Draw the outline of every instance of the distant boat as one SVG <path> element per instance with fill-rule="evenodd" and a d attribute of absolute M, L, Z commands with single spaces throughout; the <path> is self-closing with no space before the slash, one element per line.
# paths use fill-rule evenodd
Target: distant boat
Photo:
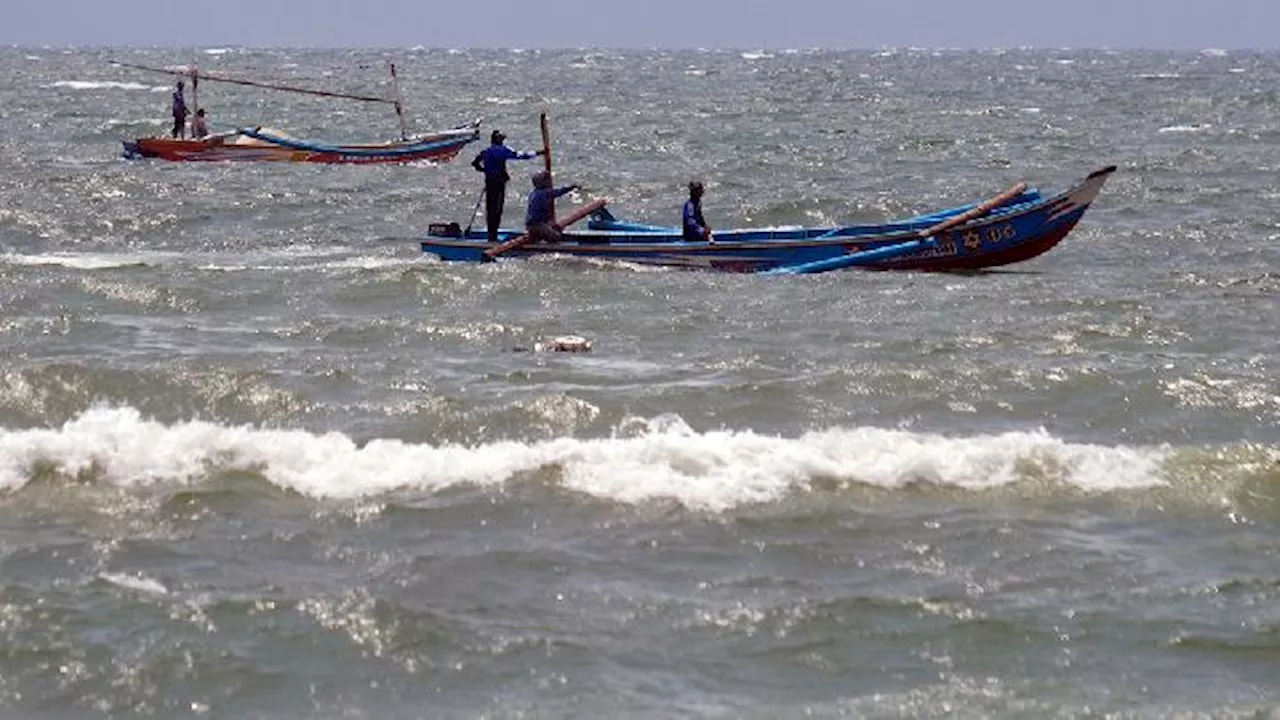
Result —
<path fill-rule="evenodd" d="M 276 90 L 360 101 L 393 104 L 400 122 L 401 138 L 393 141 L 359 144 L 348 144 L 298 139 L 282 131 L 260 126 L 244 127 L 199 138 L 146 137 L 123 141 L 124 155 L 129 158 L 153 158 L 171 161 L 201 161 L 302 162 L 338 164 L 403 163 L 418 161 L 449 162 L 466 146 L 480 137 L 480 119 L 451 129 L 412 135 L 406 129 L 402 100 L 297 87 L 204 73 L 192 68 L 158 68 L 113 61 L 114 65 L 189 78 L 192 80 L 193 112 L 198 108 L 198 85 L 200 80 L 244 85 Z M 399 96 L 395 65 L 389 67 Z"/>
<path fill-rule="evenodd" d="M 479 138 L 478 122 L 455 129 L 417 136 L 410 139 L 372 144 L 342 145 L 300 140 L 279 131 L 261 127 L 243 128 L 198 139 L 175 139 L 167 137 L 142 138 L 123 142 L 125 156 L 132 158 L 155 158 L 173 161 L 280 161 L 340 164 L 381 163 L 402 163 L 423 160 L 446 162 L 452 160 L 465 145 Z"/>
<path fill-rule="evenodd" d="M 1079 222 L 1116 168 L 1109 166 L 1096 170 L 1074 187 L 1047 197 L 1021 183 L 985 202 L 961 206 L 890 223 L 836 227 L 733 229 L 714 232 L 713 242 L 683 240 L 680 228 L 654 226 L 620 221 L 604 210 L 597 210 L 585 231 L 566 231 L 561 242 L 550 244 L 525 244 L 504 252 L 504 258 L 558 255 L 681 268 L 777 274 L 802 274 L 849 268 L 938 271 L 976 270 L 1022 262 L 1054 248 Z M 449 261 L 484 262 L 494 254 L 484 231 L 464 231 L 455 223 L 431 224 L 427 237 L 420 241 L 421 251 Z M 500 231 L 498 241 L 504 243 L 520 235 L 519 230 Z"/>

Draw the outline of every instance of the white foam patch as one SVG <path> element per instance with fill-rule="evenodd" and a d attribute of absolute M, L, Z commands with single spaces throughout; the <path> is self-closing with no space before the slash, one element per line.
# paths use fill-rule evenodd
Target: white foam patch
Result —
<path fill-rule="evenodd" d="M 97 270 L 144 266 L 148 264 L 147 259 L 140 255 L 90 254 L 62 254 L 54 253 L 33 255 L 11 254 L 0 255 L 0 263 L 24 266 L 58 266 L 82 270 Z"/>
<path fill-rule="evenodd" d="M 403 269 L 406 264 L 404 259 L 387 256 L 355 256 L 335 260 L 309 263 L 295 261 L 286 263 L 272 264 L 219 263 L 214 262 L 198 265 L 198 270 L 214 272 L 234 272 L 257 271 L 292 273 L 313 273 L 319 270 L 364 270 L 373 271 L 391 269 Z"/>
<path fill-rule="evenodd" d="M 1171 133 L 1195 133 L 1207 131 L 1213 127 L 1209 124 L 1198 124 L 1196 125 L 1179 125 L 1167 126 L 1159 128 L 1157 132 L 1162 134 Z"/>
<path fill-rule="evenodd" d="M 893 489 L 917 481 L 977 490 L 1043 477 L 1090 492 L 1164 485 L 1160 470 L 1169 449 L 1117 448 L 1066 443 L 1039 431 L 957 438 L 874 428 L 834 428 L 789 438 L 744 431 L 693 432 L 678 418 L 632 421 L 641 431 L 622 437 L 591 439 L 563 438 L 537 442 L 499 441 L 471 447 L 404 443 L 398 440 L 375 440 L 360 446 L 343 434 L 226 426 L 196 420 L 168 425 L 144 418 L 133 408 L 95 408 L 56 429 L 0 430 L 0 489 L 18 490 L 39 470 L 94 477 L 123 487 L 197 482 L 213 471 L 258 472 L 274 485 L 315 498 L 354 498 L 402 490 L 433 491 L 464 485 L 489 486 L 519 480 L 522 474 L 558 468 L 565 487 L 597 498 L 629 503 L 671 499 L 693 509 L 720 511 L 745 504 L 767 502 L 807 490 L 812 479 L 836 479 Z"/>
<path fill-rule="evenodd" d="M 155 86 L 134 82 L 104 81 L 87 81 L 63 80 L 52 83 L 49 87 L 63 87 L 75 90 L 111 89 L 128 90 L 151 91 L 157 88 Z M 158 89 L 168 89 L 162 87 Z"/>
<path fill-rule="evenodd" d="M 155 595 L 166 595 L 170 592 L 162 583 L 144 575 L 129 575 L 121 573 L 111 573 L 105 572 L 98 575 L 101 579 L 123 588 L 137 592 Z"/>

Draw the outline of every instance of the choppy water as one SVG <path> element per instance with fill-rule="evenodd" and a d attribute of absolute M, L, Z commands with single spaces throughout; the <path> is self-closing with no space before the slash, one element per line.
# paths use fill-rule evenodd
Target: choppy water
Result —
<path fill-rule="evenodd" d="M 1280 391 L 1276 365 L 1280 216 L 1280 54 L 1096 52 L 477 52 L 56 50 L 0 49 L 0 715 L 17 718 L 192 717 L 255 718 L 981 716 L 1268 717 L 1280 703 Z M 419 256 L 413 237 L 434 220 L 466 221 L 480 186 L 468 165 L 362 168 L 124 162 L 118 142 L 166 127 L 168 79 L 107 66 L 111 57 L 153 65 L 198 61 L 206 69 L 338 89 L 384 89 L 382 61 L 397 60 L 417 126 L 448 127 L 482 115 L 518 148 L 536 145 L 538 110 L 551 112 L 560 178 L 612 197 L 618 215 L 673 224 L 690 176 L 707 180 L 706 214 L 714 227 L 884 219 L 985 198 L 1021 179 L 1055 191 L 1105 163 L 1121 168 L 1077 230 L 1052 253 L 1004 272 L 962 276 L 853 273 L 773 280 L 558 261 L 451 267 Z M 395 133 L 384 109 L 201 84 L 213 127 L 262 123 L 320 139 L 381 139 Z M 592 356 L 527 352 L 540 338 L 567 332 L 594 339 Z M 518 222 L 523 180 L 508 199 L 508 221 Z"/>

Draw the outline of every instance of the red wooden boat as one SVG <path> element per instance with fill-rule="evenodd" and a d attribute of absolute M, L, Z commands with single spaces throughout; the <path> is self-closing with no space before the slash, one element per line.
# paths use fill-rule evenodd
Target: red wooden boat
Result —
<path fill-rule="evenodd" d="M 198 138 L 149 137 L 123 141 L 125 156 L 131 158 L 153 158 L 172 161 L 273 161 L 339 164 L 402 163 L 421 161 L 447 162 L 455 157 L 465 145 L 479 139 L 479 120 L 452 129 L 411 135 L 406 126 L 394 63 L 389 66 L 397 98 L 318 90 L 205 73 L 193 68 L 157 68 L 112 61 L 118 66 L 157 72 L 191 79 L 193 104 L 198 111 L 198 88 L 200 80 L 243 85 L 283 91 L 393 105 L 400 122 L 401 136 L 398 140 L 365 144 L 345 144 L 299 139 L 281 131 L 260 126 L 246 127 Z"/>
<path fill-rule="evenodd" d="M 124 142 L 124 155 L 131 158 L 154 158 L 172 161 L 275 161 L 340 164 L 401 163 L 420 161 L 449 162 L 467 145 L 479 137 L 479 121 L 462 127 L 390 142 L 369 144 L 334 144 L 300 140 L 267 128 L 243 128 L 198 139 L 177 139 L 166 137 L 141 138 Z"/>

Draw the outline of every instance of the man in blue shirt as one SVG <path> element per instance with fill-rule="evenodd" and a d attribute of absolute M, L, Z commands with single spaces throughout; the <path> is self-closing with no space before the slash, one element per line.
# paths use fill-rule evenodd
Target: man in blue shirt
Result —
<path fill-rule="evenodd" d="M 171 134 L 173 138 L 185 137 L 185 127 L 188 110 L 185 102 L 184 91 L 184 82 L 180 80 L 176 84 L 176 89 L 172 94 L 172 114 L 174 123 Z"/>
<path fill-rule="evenodd" d="M 529 196 L 526 218 L 526 230 L 533 242 L 552 243 L 561 241 L 561 230 L 554 222 L 554 199 L 579 188 L 577 184 L 553 189 L 551 175 L 545 171 L 540 171 L 533 176 L 534 189 Z"/>
<path fill-rule="evenodd" d="M 704 188 L 701 182 L 696 180 L 689 183 L 689 198 L 683 206 L 683 240 L 691 242 L 712 242 L 711 230 L 707 225 L 702 213 L 701 204 Z"/>
<path fill-rule="evenodd" d="M 543 154 L 541 150 L 531 153 L 514 151 L 503 144 L 505 137 L 500 131 L 494 130 L 491 135 L 491 145 L 476 156 L 471 165 L 485 175 L 486 218 L 489 242 L 497 242 L 498 232 L 502 217 L 505 200 L 505 187 L 510 178 L 506 166 L 508 160 L 522 160 L 534 158 Z"/>

